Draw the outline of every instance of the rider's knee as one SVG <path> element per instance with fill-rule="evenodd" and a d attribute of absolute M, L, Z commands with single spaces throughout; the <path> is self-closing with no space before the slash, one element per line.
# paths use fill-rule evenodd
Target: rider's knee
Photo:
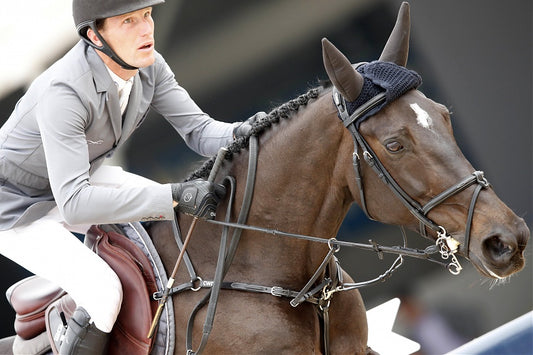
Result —
<path fill-rule="evenodd" d="M 83 299 L 80 305 L 84 307 L 91 317 L 97 328 L 105 332 L 110 332 L 120 311 L 123 295 L 123 291 L 121 283 L 117 275 L 111 270 L 112 274 L 107 272 L 105 276 L 99 275 L 98 282 L 92 284 L 91 289 Z"/>
<path fill-rule="evenodd" d="M 123 294 L 122 286 L 119 278 L 113 270 L 106 264 L 90 270 L 92 271 L 83 274 L 83 288 L 77 288 L 76 292 L 71 293 L 75 299 L 81 297 L 87 303 L 101 304 L 101 307 L 112 309 L 119 308 L 122 300 Z"/>
<path fill-rule="evenodd" d="M 123 295 L 123 291 L 121 282 L 117 275 L 111 270 L 105 278 L 105 281 L 99 285 L 99 294 L 100 295 L 96 296 L 101 298 L 102 303 L 106 303 L 110 305 L 110 307 L 119 308 L 122 301 Z"/>

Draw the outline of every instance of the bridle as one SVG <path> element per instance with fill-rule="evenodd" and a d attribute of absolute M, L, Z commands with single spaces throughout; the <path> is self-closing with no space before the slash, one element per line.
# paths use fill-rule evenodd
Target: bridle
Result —
<path fill-rule="evenodd" d="M 357 120 L 377 106 L 381 105 L 386 101 L 385 92 L 378 94 L 356 109 L 352 114 L 348 113 L 346 100 L 334 86 L 332 92 L 334 103 L 337 109 L 339 117 L 347 129 L 351 132 L 354 143 L 353 164 L 356 176 L 356 181 L 360 195 L 361 207 L 369 219 L 373 219 L 368 211 L 361 172 L 360 151 L 365 161 L 396 196 L 420 222 L 420 235 L 427 237 L 426 226 L 437 232 L 437 239 L 436 243 L 439 248 L 443 257 L 447 258 L 451 256 L 453 261 L 450 270 L 453 274 L 458 274 L 462 268 L 454 255 L 459 249 L 459 242 L 449 235 L 444 227 L 431 220 L 427 215 L 429 211 L 450 197 L 459 193 L 472 185 L 477 184 L 470 202 L 466 224 L 463 254 L 467 259 L 469 255 L 469 249 L 471 229 L 475 207 L 480 191 L 490 186 L 482 171 L 476 171 L 469 176 L 439 194 L 423 205 L 411 197 L 394 179 L 374 152 L 357 127 Z"/>
<path fill-rule="evenodd" d="M 359 150 L 367 163 L 419 221 L 421 234 L 427 237 L 426 227 L 436 230 L 438 237 L 435 244 L 423 250 L 408 248 L 403 233 L 404 245 L 390 247 L 382 246 L 372 241 L 368 244 L 341 241 L 291 233 L 246 224 L 255 184 L 258 142 L 257 137 L 251 136 L 249 140 L 249 154 L 248 171 L 242 204 L 236 223 L 230 221 L 230 213 L 235 193 L 235 182 L 233 177 L 226 177 L 225 181 L 230 185 L 230 197 L 225 221 L 209 220 L 209 222 L 223 227 L 217 264 L 214 280 L 204 280 L 197 274 L 188 256 L 184 257 L 191 281 L 170 289 L 169 294 L 178 294 L 187 291 L 210 290 L 197 305 L 190 316 L 187 328 L 186 345 L 188 355 L 201 353 L 206 345 L 212 328 L 219 292 L 223 289 L 269 294 L 273 296 L 291 298 L 290 305 L 296 307 L 305 301 L 316 305 L 322 321 L 324 348 L 325 353 L 329 354 L 329 309 L 332 296 L 338 292 L 353 290 L 385 281 L 403 264 L 403 256 L 425 259 L 445 266 L 454 275 L 459 274 L 462 268 L 456 257 L 459 243 L 447 233 L 445 229 L 427 217 L 428 212 L 448 198 L 462 191 L 472 185 L 477 184 L 469 208 L 465 238 L 465 253 L 468 257 L 469 238 L 475 205 L 481 189 L 491 186 L 484 177 L 482 172 L 478 171 L 438 195 L 423 206 L 407 194 L 396 182 L 382 164 L 358 130 L 355 123 L 360 116 L 385 101 L 385 94 L 378 94 L 349 115 L 346 106 L 345 98 L 333 87 L 333 99 L 339 115 L 345 126 L 352 134 L 354 141 L 353 163 L 361 199 L 361 207 L 368 217 L 372 219 L 368 212 L 360 168 Z M 274 235 L 300 239 L 320 243 L 327 243 L 329 250 L 323 260 L 309 280 L 300 291 L 292 290 L 277 286 L 269 286 L 238 282 L 227 282 L 223 280 L 232 262 L 243 230 L 255 231 L 268 235 Z M 384 273 L 371 280 L 353 283 L 344 282 L 341 268 L 335 255 L 342 246 L 354 247 L 376 252 L 381 260 L 385 252 L 398 255 L 396 259 Z M 208 306 L 201 342 L 196 352 L 192 347 L 192 337 L 194 321 L 198 311 L 206 305 Z M 173 224 L 176 241 L 181 251 L 183 245 L 177 225 Z M 431 254 L 439 252 L 443 259 L 452 258 L 451 262 L 447 264 L 431 258 Z M 152 296 L 156 301 L 161 298 L 162 292 L 157 292 Z M 233 228 L 233 237 L 229 238 L 229 228 Z"/>

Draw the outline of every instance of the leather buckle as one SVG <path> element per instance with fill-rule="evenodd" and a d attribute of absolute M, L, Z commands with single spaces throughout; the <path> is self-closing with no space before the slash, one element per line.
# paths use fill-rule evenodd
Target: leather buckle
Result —
<path fill-rule="evenodd" d="M 273 286 L 270 291 L 271 295 L 278 297 L 287 296 L 288 294 L 286 290 L 285 290 L 281 287 L 277 286 Z"/>

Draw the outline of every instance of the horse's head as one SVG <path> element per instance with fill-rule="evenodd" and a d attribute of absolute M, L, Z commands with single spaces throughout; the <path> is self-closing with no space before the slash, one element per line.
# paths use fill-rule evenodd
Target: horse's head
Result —
<path fill-rule="evenodd" d="M 409 226 L 420 231 L 424 236 L 428 233 L 435 238 L 447 235 L 459 242 L 459 252 L 469 259 L 483 275 L 494 278 L 504 278 L 523 268 L 524 262 L 523 253 L 530 233 L 524 221 L 513 213 L 496 195 L 481 172 L 477 172 L 462 154 L 454 139 L 448 110 L 443 106 L 429 99 L 416 89 L 421 82 L 417 74 L 406 69 L 409 37 L 409 8 L 407 3 L 403 3 L 395 26 L 379 60 L 375 62 L 359 65 L 352 65 L 345 56 L 328 41 L 323 39 L 324 63 L 330 79 L 335 86 L 333 96 L 342 120 L 347 127 L 346 134 L 352 134 L 355 147 L 355 169 L 348 169 L 351 193 L 368 215 L 382 222 Z M 360 158 L 368 163 L 357 167 Z M 357 184 L 358 178 L 363 183 Z"/>

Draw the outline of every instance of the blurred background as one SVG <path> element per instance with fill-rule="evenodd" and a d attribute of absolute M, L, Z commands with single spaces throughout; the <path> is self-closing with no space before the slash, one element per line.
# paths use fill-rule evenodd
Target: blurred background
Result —
<path fill-rule="evenodd" d="M 259 1 L 167 0 L 166 4 L 153 8 L 156 27 L 156 47 L 174 71 L 177 79 L 204 111 L 219 120 L 230 121 L 244 120 L 257 111 L 267 111 L 305 92 L 326 77 L 322 64 L 320 39 L 326 36 L 354 62 L 377 59 L 395 21 L 400 0 L 281 0 Z M 476 169 L 483 170 L 501 199 L 532 226 L 533 199 L 532 188 L 532 2 L 528 0 L 499 1 L 493 0 L 411 0 L 411 47 L 408 67 L 421 74 L 424 82 L 420 89 L 429 97 L 449 107 L 453 114 L 453 124 L 458 144 Z M 525 269 L 504 285 L 492 287 L 463 259 L 464 272 L 454 277 L 441 267 L 425 261 L 407 259 L 404 266 L 386 282 L 361 290 L 367 307 L 373 307 L 395 297 L 403 299 L 395 330 L 423 345 L 420 354 L 434 354 L 444 352 L 532 310 L 533 299 L 531 256 L 531 241 L 526 251 L 529 262 Z M 6 11 L 0 27 L 0 125 L 5 121 L 31 81 L 75 44 L 77 39 L 71 15 L 71 0 L 22 0 L 1 5 Z M 189 150 L 164 119 L 153 113 L 115 159 L 126 169 L 161 182 L 183 180 L 203 159 Z M 387 245 L 402 243 L 398 228 L 370 222 L 355 205 L 344 222 L 338 239 L 363 242 L 371 238 Z M 382 262 L 372 253 L 344 248 L 339 254 L 342 266 L 358 280 L 372 278 L 384 272 L 393 258 L 388 256 Z M 0 255 L 0 289 L 4 290 L 29 273 Z M 14 315 L 5 298 L 0 298 L 0 336 L 12 335 Z M 415 234 L 409 234 L 409 246 L 424 248 L 429 243 Z M 433 336 L 426 336 L 424 330 L 435 329 Z"/>

